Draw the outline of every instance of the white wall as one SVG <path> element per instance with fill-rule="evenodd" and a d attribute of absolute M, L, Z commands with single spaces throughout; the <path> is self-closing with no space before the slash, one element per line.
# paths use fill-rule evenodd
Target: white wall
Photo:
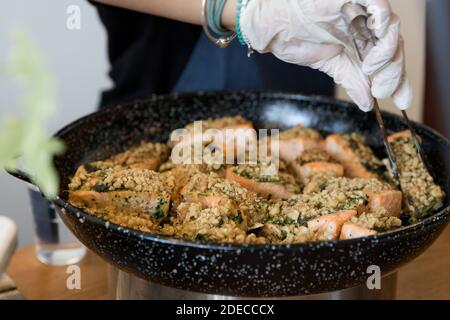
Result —
<path fill-rule="evenodd" d="M 425 45 L 426 33 L 426 0 L 391 0 L 392 7 L 402 20 L 402 31 L 405 41 L 405 45 L 407 70 L 413 87 L 414 97 L 413 104 L 408 111 L 410 118 L 421 122 L 423 115 L 424 93 L 425 85 L 425 75 L 426 49 Z M 398 113 L 398 111 L 390 100 L 381 101 L 381 108 Z M 338 87 L 337 96 L 342 99 L 349 99 L 342 89 Z"/>
<path fill-rule="evenodd" d="M 13 1 L 2 1 L 0 8 L 0 70 L 4 66 L 8 56 L 10 30 L 15 27 L 21 27 L 27 31 L 46 56 L 58 82 L 58 100 L 59 110 L 51 122 L 48 129 L 51 134 L 66 124 L 94 110 L 98 102 L 100 89 L 110 86 L 107 77 L 106 38 L 94 8 L 86 0 L 15 0 Z M 33 242 L 33 233 L 31 219 L 31 214 L 26 187 L 0 170 L 0 215 L 5 215 L 13 218 L 19 224 L 19 237 L 20 245 Z M 0 120 L 6 114 L 15 113 L 17 92 L 15 85 L 0 71 Z M 69 5 L 78 5 L 81 10 L 81 30 L 70 30 L 66 28 L 66 10 Z"/>

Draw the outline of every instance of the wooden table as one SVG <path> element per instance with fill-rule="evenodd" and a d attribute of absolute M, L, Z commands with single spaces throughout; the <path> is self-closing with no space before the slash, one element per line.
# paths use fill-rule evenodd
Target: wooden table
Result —
<path fill-rule="evenodd" d="M 69 275 L 67 272 L 67 266 L 47 266 L 38 261 L 35 255 L 35 247 L 34 245 L 21 248 L 14 255 L 6 272 L 15 282 L 17 287 L 24 297 L 28 299 L 107 299 L 107 264 L 92 252 L 88 252 L 86 256 L 78 265 L 80 267 L 81 289 L 68 290 L 66 282 Z"/>
<path fill-rule="evenodd" d="M 27 246 L 17 251 L 12 260 L 7 272 L 12 277 L 21 293 L 28 299 L 107 299 L 107 264 L 93 253 L 88 253 L 85 259 L 79 264 L 81 272 L 81 290 L 68 290 L 66 286 L 67 274 L 67 267 L 52 267 L 41 264 L 35 257 L 34 246 Z M 422 255 L 414 261 L 400 270 L 398 278 L 398 299 L 450 299 L 450 225 L 435 244 Z"/>

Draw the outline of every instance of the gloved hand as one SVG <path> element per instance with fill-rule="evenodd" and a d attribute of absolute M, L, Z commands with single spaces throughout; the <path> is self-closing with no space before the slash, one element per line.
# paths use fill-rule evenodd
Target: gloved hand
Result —
<path fill-rule="evenodd" d="M 325 72 L 346 89 L 349 95 L 363 111 L 370 111 L 373 106 L 373 97 L 382 99 L 391 97 L 400 109 L 405 109 L 410 106 L 412 98 L 412 90 L 405 71 L 404 46 L 400 31 L 400 19 L 392 11 L 388 0 L 251 0 L 241 12 L 240 25 L 244 38 L 253 49 L 261 53 L 270 52 L 283 61 L 313 68 Z M 365 53 L 362 64 L 358 56 L 354 39 L 349 27 L 342 14 L 342 7 L 349 2 L 357 3 L 365 7 L 370 16 L 367 24 L 376 38 L 375 46 L 369 41 L 356 41 L 358 47 Z"/>

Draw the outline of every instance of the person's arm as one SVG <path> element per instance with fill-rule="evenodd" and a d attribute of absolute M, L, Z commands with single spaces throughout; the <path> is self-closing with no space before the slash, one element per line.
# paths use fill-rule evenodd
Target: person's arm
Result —
<path fill-rule="evenodd" d="M 188 23 L 200 25 L 201 23 L 201 12 L 202 0 L 93 0 L 100 3 L 101 3 L 124 8 L 163 17 L 170 19 Z M 225 7 L 222 18 L 222 24 L 225 28 L 232 29 L 235 27 L 237 0 L 228 0 Z"/>

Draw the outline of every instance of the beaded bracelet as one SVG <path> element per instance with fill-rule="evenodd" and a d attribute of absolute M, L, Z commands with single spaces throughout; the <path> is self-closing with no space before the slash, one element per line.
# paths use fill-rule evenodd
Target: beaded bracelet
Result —
<path fill-rule="evenodd" d="M 223 28 L 221 24 L 221 20 L 224 8 L 227 1 L 228 0 L 209 0 L 208 7 L 208 24 L 211 30 L 215 33 L 222 36 L 230 36 L 234 33 L 233 32 L 227 29 Z"/>
<path fill-rule="evenodd" d="M 212 35 L 209 29 L 214 24 L 209 21 L 209 11 L 208 7 L 212 7 L 211 6 L 211 1 L 213 0 L 202 0 L 202 13 L 201 15 L 202 19 L 202 23 L 203 29 L 209 40 L 210 40 L 214 43 L 221 48 L 225 48 L 229 46 L 230 43 L 234 40 L 236 36 L 236 32 L 231 32 L 231 34 L 224 35 L 226 34 L 217 33 L 222 35 L 219 39 Z M 214 16 L 219 16 L 219 18 L 216 18 L 216 21 L 218 21 L 213 28 L 217 27 L 217 25 L 220 25 L 220 18 L 222 14 L 223 6 L 220 15 L 215 13 L 214 12 Z M 218 12 L 214 8 L 213 11 Z M 210 5 L 208 6 L 208 1 Z M 224 1 L 223 7 L 225 3 Z"/>
<path fill-rule="evenodd" d="M 237 0 L 238 2 L 236 18 L 236 32 L 239 43 L 244 46 L 247 46 L 248 50 L 247 51 L 247 56 L 250 57 L 253 53 L 254 52 L 249 43 L 249 42 L 245 36 L 242 31 L 240 22 L 241 18 L 242 11 L 243 11 L 250 1 L 251 0 Z"/>

